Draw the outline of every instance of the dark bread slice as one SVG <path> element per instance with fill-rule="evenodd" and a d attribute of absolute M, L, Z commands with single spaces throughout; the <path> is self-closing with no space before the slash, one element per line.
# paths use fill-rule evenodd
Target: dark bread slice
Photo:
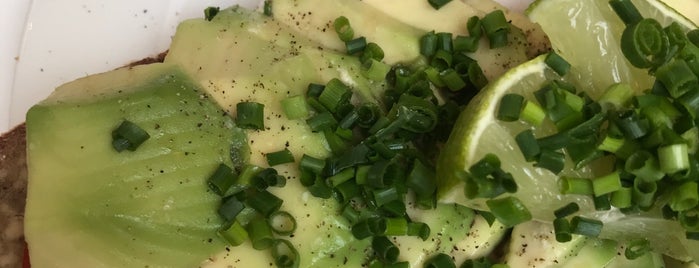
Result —
<path fill-rule="evenodd" d="M 0 136 L 0 267 L 21 267 L 24 248 L 23 223 L 23 219 L 27 185 L 27 177 L 25 127 L 23 124 Z"/>
<path fill-rule="evenodd" d="M 22 263 L 25 246 L 23 231 L 24 210 L 27 191 L 26 138 L 26 129 L 23 123 L 10 131 L 0 136 L 0 268 L 13 268 L 22 267 Z M 127 64 L 124 68 L 160 62 L 163 62 L 167 51 L 154 57 L 150 57 Z"/>

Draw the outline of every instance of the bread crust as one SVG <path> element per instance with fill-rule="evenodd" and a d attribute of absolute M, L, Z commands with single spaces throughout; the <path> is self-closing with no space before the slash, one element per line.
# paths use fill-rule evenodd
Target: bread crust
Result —
<path fill-rule="evenodd" d="M 10 131 L 0 136 L 0 267 L 21 267 L 23 257 L 24 247 L 23 223 L 25 202 L 27 190 L 26 140 L 26 129 L 23 123 Z"/>

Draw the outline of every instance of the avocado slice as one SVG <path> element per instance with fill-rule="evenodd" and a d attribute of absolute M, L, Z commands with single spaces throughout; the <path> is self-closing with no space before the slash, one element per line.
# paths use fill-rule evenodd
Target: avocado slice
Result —
<path fill-rule="evenodd" d="M 25 234 L 33 267 L 192 267 L 226 246 L 214 235 L 222 223 L 216 213 L 220 198 L 208 190 L 205 180 L 221 162 L 230 166 L 245 159 L 238 149 L 246 146 L 245 135 L 221 109 L 213 103 L 200 87 L 176 66 L 169 64 L 150 64 L 86 77 L 61 86 L 46 100 L 34 106 L 27 114 L 28 188 L 25 219 Z M 150 138 L 134 151 L 117 152 L 112 146 L 112 131 L 124 120 L 129 120 L 149 133 Z"/>

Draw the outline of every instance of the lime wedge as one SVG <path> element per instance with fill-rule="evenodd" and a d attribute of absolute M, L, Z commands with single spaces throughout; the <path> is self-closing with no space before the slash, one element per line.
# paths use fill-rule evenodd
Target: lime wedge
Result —
<path fill-rule="evenodd" d="M 517 146 L 514 136 L 530 126 L 520 122 L 505 122 L 495 119 L 495 113 L 501 98 L 508 93 L 517 93 L 532 101 L 536 101 L 532 92 L 540 89 L 548 80 L 561 78 L 545 64 L 546 54 L 511 69 L 497 80 L 493 82 L 477 95 L 460 115 L 438 161 L 437 169 L 439 185 L 438 199 L 442 202 L 456 202 L 480 210 L 488 210 L 484 198 L 468 199 L 464 193 L 466 185 L 460 174 L 489 153 L 495 153 L 500 159 L 503 170 L 512 174 L 520 189 L 513 194 L 529 208 L 533 218 L 543 220 L 553 220 L 553 211 L 568 202 L 576 202 L 584 209 L 594 209 L 590 198 L 582 196 L 559 194 L 558 176 L 545 169 L 534 167 L 531 163 L 527 163 Z M 589 177 L 593 175 L 590 169 L 573 170 L 572 163 L 566 163 L 566 175 L 580 177 Z M 536 137 L 541 137 L 555 133 L 555 126 L 545 124 L 535 130 Z"/>
<path fill-rule="evenodd" d="M 439 187 L 438 200 L 445 203 L 454 202 L 481 210 L 488 210 L 484 198 L 468 199 L 464 193 L 469 186 L 463 180 L 464 172 L 488 153 L 496 154 L 501 160 L 503 170 L 512 174 L 519 188 L 513 195 L 519 199 L 530 211 L 534 219 L 547 222 L 554 218 L 553 211 L 573 201 L 580 206 L 580 215 L 600 220 L 605 224 L 600 237 L 624 241 L 636 238 L 646 238 L 650 240 L 655 251 L 683 260 L 699 260 L 699 241 L 687 239 L 683 228 L 675 221 L 663 219 L 660 209 L 633 214 L 625 214 L 616 209 L 605 211 L 595 211 L 591 197 L 576 195 L 561 195 L 558 185 L 560 176 L 592 178 L 610 171 L 605 168 L 583 168 L 576 171 L 569 161 L 562 172 L 557 175 L 526 162 L 513 137 L 528 128 L 527 124 L 519 122 L 503 122 L 496 119 L 495 115 L 501 98 L 507 93 L 517 93 L 529 100 L 534 100 L 533 92 L 552 79 L 561 79 L 575 85 L 594 99 L 598 99 L 609 85 L 620 82 L 627 83 L 638 92 L 651 88 L 655 79 L 644 70 L 636 69 L 627 62 L 619 47 L 621 34 L 625 26 L 604 0 L 538 0 L 527 10 L 527 14 L 549 34 L 553 48 L 573 66 L 570 72 L 564 77 L 559 77 L 544 62 L 546 56 L 541 56 L 510 70 L 489 85 L 474 98 L 458 119 L 438 161 L 437 174 Z M 654 18 L 665 25 L 675 21 L 686 29 L 696 28 L 693 23 L 666 5 L 656 0 L 633 0 L 643 16 Z M 545 124 L 535 129 L 535 137 L 542 137 L 555 133 L 555 127 Z"/>
<path fill-rule="evenodd" d="M 541 25 L 542 29 L 548 34 L 553 48 L 563 57 L 573 65 L 578 76 L 577 80 L 579 85 L 593 98 L 599 97 L 603 90 L 613 83 L 620 82 L 629 84 L 638 92 L 651 88 L 654 81 L 647 71 L 635 68 L 629 64 L 620 49 L 620 39 L 625 26 L 614 11 L 610 8 L 607 0 L 537 0 L 525 11 L 531 20 Z M 664 26 L 676 21 L 686 29 L 696 28 L 693 23 L 670 7 L 657 0 L 632 0 L 643 16 L 656 19 Z"/>

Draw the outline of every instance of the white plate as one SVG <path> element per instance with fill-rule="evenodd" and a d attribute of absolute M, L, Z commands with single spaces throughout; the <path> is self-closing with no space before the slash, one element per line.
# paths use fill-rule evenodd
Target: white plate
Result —
<path fill-rule="evenodd" d="M 0 52 L 0 134 L 24 121 L 26 111 L 33 105 L 49 95 L 54 88 L 66 82 L 91 74 L 107 71 L 127 64 L 134 60 L 156 55 L 167 49 L 176 26 L 181 20 L 203 16 L 203 9 L 208 6 L 218 6 L 225 7 L 238 3 L 247 7 L 255 7 L 261 0 L 124 0 L 114 1 L 92 0 L 3 0 L 3 7 L 0 11 Z M 497 0 L 515 10 L 523 10 L 530 1 L 520 0 Z"/>

